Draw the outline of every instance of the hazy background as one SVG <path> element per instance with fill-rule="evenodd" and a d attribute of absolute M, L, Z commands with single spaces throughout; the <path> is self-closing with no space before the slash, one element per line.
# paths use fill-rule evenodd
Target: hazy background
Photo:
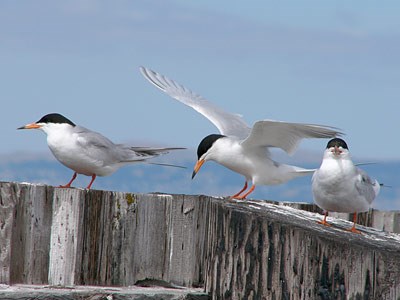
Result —
<path fill-rule="evenodd" d="M 340 127 L 346 134 L 345 138 L 356 161 L 380 161 L 381 173 L 386 174 L 384 167 L 391 167 L 391 174 L 386 180 L 392 187 L 389 198 L 384 191 L 379 197 L 399 202 L 398 178 L 394 163 L 400 159 L 399 119 L 400 69 L 400 3 L 393 1 L 382 3 L 374 1 L 200 1 L 196 2 L 160 0 L 138 1 L 22 1 L 2 0 L 0 4 L 0 98 L 3 105 L 0 121 L 2 140 L 0 151 L 2 166 L 1 180 L 32 180 L 26 170 L 46 172 L 48 166 L 43 162 L 23 171 L 17 168 L 19 163 L 37 161 L 38 157 L 52 161 L 43 133 L 35 131 L 16 131 L 17 127 L 36 121 L 45 114 L 52 112 L 62 113 L 76 123 L 100 132 L 116 142 L 127 142 L 137 145 L 181 146 L 192 149 L 169 158 L 192 166 L 195 159 L 194 150 L 205 135 L 216 131 L 212 124 L 195 112 L 170 98 L 146 82 L 137 69 L 142 65 L 149 67 L 185 85 L 228 111 L 242 114 L 249 123 L 266 118 L 296 122 L 318 123 Z M 244 182 L 242 178 L 219 166 L 205 167 L 193 183 L 185 172 L 176 192 L 236 193 Z M 327 140 L 302 142 L 296 163 L 302 166 L 318 167 Z M 168 188 L 168 176 L 158 179 L 167 185 L 134 186 L 139 191 Z M 215 177 L 230 178 L 229 183 L 238 188 L 231 192 L 227 180 L 212 190 Z M 59 184 L 68 182 L 70 171 L 61 175 L 58 168 L 52 177 L 61 176 Z M 270 190 L 261 189 L 259 196 L 269 197 Z M 368 166 L 371 175 L 377 178 L 380 173 Z M 123 188 L 118 186 L 101 186 L 102 178 L 96 188 Z M 302 187 L 309 192 L 309 176 Z M 144 169 L 170 173 L 149 166 Z M 144 175 L 134 173 L 130 181 Z M 143 168 L 131 167 L 129 173 Z M 288 186 L 278 187 L 289 192 Z M 186 188 L 199 183 L 197 188 Z"/>

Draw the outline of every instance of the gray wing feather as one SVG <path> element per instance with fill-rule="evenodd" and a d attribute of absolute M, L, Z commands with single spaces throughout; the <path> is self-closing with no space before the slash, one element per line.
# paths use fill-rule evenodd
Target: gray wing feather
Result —
<path fill-rule="evenodd" d="M 92 131 L 80 126 L 76 126 L 76 131 L 79 135 L 77 141 L 81 147 L 87 154 L 87 156 L 105 165 L 123 162 L 141 162 L 154 157 L 167 153 L 171 150 L 185 149 L 183 148 L 162 148 L 140 147 L 134 147 L 123 144 L 115 144 L 106 137 L 99 133 Z"/>
<path fill-rule="evenodd" d="M 356 182 L 356 188 L 358 192 L 362 197 L 363 195 L 370 205 L 378 194 L 380 189 L 380 185 L 377 181 L 370 178 L 366 172 L 358 168 L 357 169 L 358 174 Z"/>
<path fill-rule="evenodd" d="M 220 108 L 206 100 L 206 99 L 173 80 L 170 79 L 156 72 L 144 67 L 139 67 L 142 74 L 148 81 L 171 97 L 190 107 L 208 119 L 217 127 L 221 134 L 229 136 L 234 136 L 244 140 L 250 133 L 250 128 L 244 121 L 240 115 L 229 113 L 224 111 Z"/>
<path fill-rule="evenodd" d="M 99 165 L 105 165 L 114 164 L 122 161 L 127 158 L 126 151 L 121 150 L 121 147 L 115 144 L 110 140 L 101 134 L 87 129 L 78 125 L 75 129 L 78 134 L 77 142 L 85 153 L 89 157 L 93 160 L 98 162 Z M 143 158 L 137 157 L 138 160 L 142 160 Z"/>
<path fill-rule="evenodd" d="M 270 120 L 263 120 L 255 123 L 248 138 L 242 142 L 243 147 L 275 147 L 280 148 L 290 154 L 292 154 L 296 149 L 300 141 L 304 138 L 331 138 L 343 134 L 336 128 L 327 126 L 312 124 L 292 123 Z"/>

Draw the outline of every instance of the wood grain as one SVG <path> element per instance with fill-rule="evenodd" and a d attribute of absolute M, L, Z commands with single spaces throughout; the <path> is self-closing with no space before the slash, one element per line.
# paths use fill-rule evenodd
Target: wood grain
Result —
<path fill-rule="evenodd" d="M 352 223 L 338 218 L 327 218 L 333 224 L 330 228 L 316 223 L 323 218 L 320 209 L 314 205 L 302 203 L 283 203 L 267 201 L 230 201 L 226 199 L 190 195 L 138 194 L 107 191 L 76 189 L 64 189 L 41 185 L 1 182 L 0 187 L 0 283 L 8 285 L 22 284 L 70 287 L 71 291 L 83 286 L 102 286 L 126 288 L 151 282 L 169 287 L 200 287 L 216 299 L 400 299 L 400 237 L 397 233 L 383 231 L 358 225 L 361 235 L 345 231 Z M 368 223 L 382 229 L 398 230 L 398 212 L 385 212 L 374 211 L 365 219 Z"/>

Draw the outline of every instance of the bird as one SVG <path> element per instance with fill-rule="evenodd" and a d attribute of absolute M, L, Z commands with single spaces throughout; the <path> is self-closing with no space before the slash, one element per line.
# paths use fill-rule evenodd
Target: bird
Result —
<path fill-rule="evenodd" d="M 325 211 L 324 220 L 317 223 L 330 226 L 326 219 L 329 212 L 337 212 L 354 213 L 353 220 L 353 225 L 349 231 L 356 233 L 361 233 L 356 228 L 357 213 L 369 211 L 371 204 L 378 194 L 382 185 L 375 179 L 370 178 L 367 173 L 355 165 L 352 161 L 347 143 L 342 138 L 334 138 L 329 141 L 324 152 L 323 159 L 320 168 L 316 170 L 312 177 L 312 192 L 315 203 Z"/>
<path fill-rule="evenodd" d="M 289 154 L 294 153 L 300 141 L 304 138 L 331 138 L 342 134 L 337 128 L 328 126 L 277 121 L 267 119 L 254 122 L 253 127 L 249 127 L 240 115 L 226 112 L 199 95 L 175 81 L 148 68 L 140 67 L 140 72 L 148 81 L 171 97 L 188 106 L 204 116 L 216 126 L 219 131 L 219 134 L 211 134 L 202 139 L 197 148 L 197 160 L 192 175 L 192 180 L 206 161 L 214 161 L 245 177 L 245 182 L 242 189 L 230 197 L 230 199 L 244 199 L 252 193 L 257 185 L 278 185 L 298 177 L 312 174 L 316 169 L 307 169 L 272 161 L 270 148 L 281 148 Z M 252 186 L 247 190 L 249 181 Z"/>
<path fill-rule="evenodd" d="M 50 149 L 57 160 L 64 165 L 74 171 L 72 178 L 67 184 L 58 186 L 62 188 L 69 188 L 78 175 L 76 174 L 81 174 L 92 177 L 87 189 L 90 189 L 97 176 L 106 176 L 110 175 L 124 165 L 143 162 L 172 150 L 186 149 L 181 147 L 167 148 L 135 147 L 123 144 L 115 144 L 106 137 L 99 133 L 78 125 L 59 113 L 49 113 L 42 117 L 39 121 L 22 126 L 16 129 L 38 129 L 44 132 L 47 136 L 47 142 Z M 178 167 L 180 166 L 158 163 L 146 162 L 150 164 Z"/>

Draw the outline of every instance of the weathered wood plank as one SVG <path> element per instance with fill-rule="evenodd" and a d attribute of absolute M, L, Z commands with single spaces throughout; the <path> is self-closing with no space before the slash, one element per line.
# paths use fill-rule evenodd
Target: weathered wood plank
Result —
<path fill-rule="evenodd" d="M 50 219 L 51 206 L 52 190 L 43 185 L 20 185 L 9 183 L 0 183 L 1 189 L 1 210 L 0 215 L 4 226 L 0 226 L 1 238 L 1 255 L 2 267 L 0 273 L 1 282 L 12 283 L 21 283 L 40 284 L 47 283 L 49 255 Z M 8 261 L 8 267 L 2 263 Z"/>
<path fill-rule="evenodd" d="M 18 196 L 14 190 L 15 186 L 10 183 L 1 183 L 0 196 L 0 283 L 7 283 L 7 284 L 11 282 L 11 256 L 12 252 L 11 248 L 12 240 L 12 230 L 15 218 L 14 213 L 15 207 L 18 201 Z"/>
<path fill-rule="evenodd" d="M 26 186 L 22 186 L 19 191 L 20 197 L 24 201 L 19 201 L 16 211 L 16 217 L 13 228 L 13 246 L 16 250 L 12 254 L 12 264 L 22 260 L 22 273 L 19 272 L 17 267 L 13 265 L 13 271 L 11 274 L 11 282 L 23 282 L 33 284 L 42 284 L 47 282 L 49 255 L 50 246 L 49 241 L 51 218 L 48 212 L 51 211 L 51 206 L 52 190 L 45 186 L 36 185 L 33 189 Z"/>
<path fill-rule="evenodd" d="M 247 298 L 266 299 L 398 299 L 400 295 L 400 235 L 363 228 L 363 235 L 346 232 L 343 228 L 350 227 L 350 222 L 330 219 L 336 226 L 326 227 L 315 222 L 322 217 L 315 214 L 277 205 L 256 201 L 248 201 L 237 203 L 212 201 L 209 218 L 207 256 L 211 258 L 207 262 L 206 290 L 211 292 L 213 298 L 224 298 L 243 299 Z"/>
<path fill-rule="evenodd" d="M 67 286 L 78 284 L 103 285 L 132 285 L 147 278 L 156 278 L 180 285 L 188 286 L 199 285 L 203 278 L 201 273 L 202 259 L 196 259 L 198 253 L 202 253 L 204 247 L 202 246 L 205 230 L 201 225 L 206 224 L 199 220 L 199 211 L 198 197 L 159 195 L 135 195 L 126 193 L 74 190 L 66 192 L 62 189 L 56 189 L 55 196 L 51 245 L 49 284 Z M 198 234 L 202 235 L 201 239 L 197 238 Z"/>
<path fill-rule="evenodd" d="M 205 235 L 207 223 L 205 222 L 207 215 L 207 209 L 200 210 L 205 207 L 205 200 L 196 196 L 190 196 L 178 195 L 170 199 L 169 204 L 169 209 L 167 209 L 167 220 L 166 253 L 169 253 L 169 258 L 165 264 L 164 280 L 185 286 L 201 285 L 203 280 L 202 267 L 204 264 L 204 255 L 203 257 Z"/>
<path fill-rule="evenodd" d="M 136 215 L 125 227 L 133 231 L 123 243 L 123 249 L 132 249 L 133 253 L 123 251 L 129 255 L 123 254 L 124 264 L 128 269 L 126 280 L 123 284 L 128 285 L 147 278 L 157 278 L 180 285 L 189 286 L 201 284 L 203 279 L 201 267 L 203 259 L 200 255 L 204 248 L 205 224 L 202 220 L 206 211 L 200 211 L 202 206 L 197 197 L 178 195 L 150 195 L 135 195 L 136 205 L 135 211 Z"/>
<path fill-rule="evenodd" d="M 80 275 L 81 255 L 80 248 L 81 250 L 82 222 L 82 212 L 84 203 L 83 201 L 85 194 L 85 190 L 75 189 L 68 189 L 54 188 L 54 196 L 52 200 L 52 218 L 50 240 L 49 266 L 48 281 L 49 285 L 72 286 L 76 284 Z"/>
<path fill-rule="evenodd" d="M 371 209 L 370 211 L 357 214 L 357 224 L 378 229 L 384 231 L 389 232 L 400 233 L 400 211 L 380 211 L 375 209 Z M 315 212 L 323 214 L 323 210 L 316 205 L 311 203 L 293 202 L 286 202 L 266 201 L 269 203 L 279 205 L 288 206 L 294 208 L 311 212 Z M 345 220 L 352 221 L 353 219 L 353 213 L 340 213 L 330 212 L 329 216 Z"/>
<path fill-rule="evenodd" d="M 385 231 L 390 232 L 400 233 L 400 211 L 380 211 L 375 209 L 371 209 L 370 211 L 362 213 L 357 213 L 357 223 L 368 227 L 372 227 L 381 230 Z M 332 217 L 340 218 L 340 219 L 352 221 L 353 219 L 353 214 L 347 213 L 330 213 L 329 215 Z"/>
<path fill-rule="evenodd" d="M 235 202 L 203 196 L 150 194 L 146 195 L 104 191 L 73 189 L 62 189 L 37 185 L 9 183 L 0 183 L 0 283 L 33 283 L 75 287 L 81 285 L 131 286 L 146 279 L 155 279 L 182 286 L 203 286 L 215 298 L 316 299 L 350 299 L 360 297 L 371 299 L 396 299 L 400 297 L 400 235 L 361 227 L 363 235 L 353 234 L 342 230 L 351 226 L 350 222 L 329 217 L 334 226 L 324 227 L 316 224 L 316 220 L 321 218 L 320 209 L 310 204 L 298 203 L 274 203 L 263 201 L 243 201 Z M 375 224 L 386 215 L 373 212 Z"/>
<path fill-rule="evenodd" d="M 85 194 L 82 217 L 81 234 L 82 238 L 78 248 L 80 252 L 81 262 L 79 270 L 80 277 L 75 284 L 90 285 L 121 285 L 120 267 L 121 259 L 121 230 L 129 230 L 129 228 L 121 227 L 121 214 L 127 211 L 126 198 L 128 194 L 112 192 L 106 193 L 94 190 Z M 132 249 L 135 246 L 131 245 Z"/>
<path fill-rule="evenodd" d="M 158 287 L 129 287 L 125 288 L 115 287 L 85 286 L 76 286 L 73 288 L 55 288 L 50 286 L 30 285 L 21 285 L 20 284 L 12 286 L 0 285 L 0 299 L 15 299 L 58 299 L 62 300 L 107 299 L 148 300 L 152 299 L 175 300 L 209 300 L 209 296 L 200 289 L 188 288 L 177 289 Z"/>

